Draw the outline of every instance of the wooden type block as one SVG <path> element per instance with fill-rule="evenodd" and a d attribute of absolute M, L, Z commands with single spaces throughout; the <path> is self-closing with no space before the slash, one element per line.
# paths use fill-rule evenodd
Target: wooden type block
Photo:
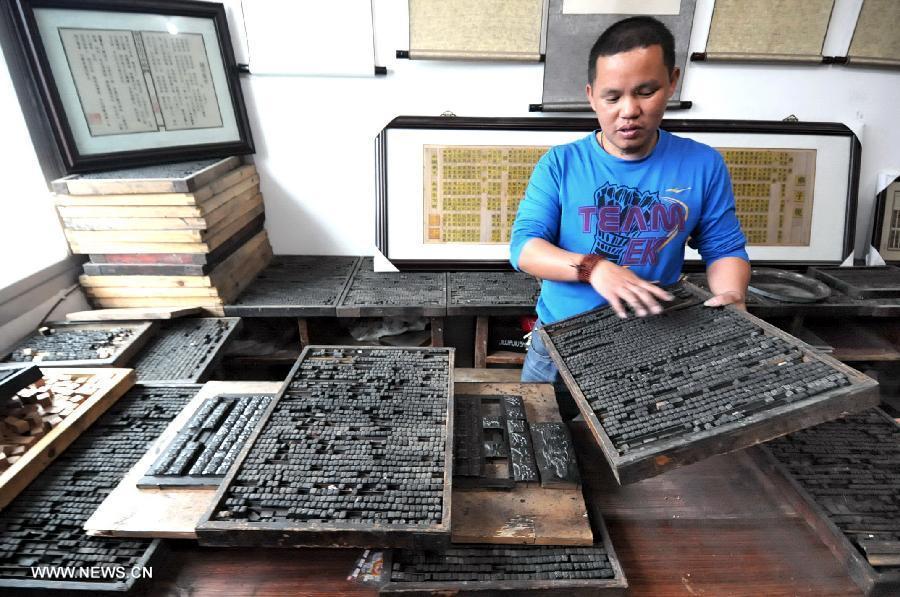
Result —
<path fill-rule="evenodd" d="M 866 596 L 895 596 L 900 590 L 900 502 L 896 488 L 900 483 L 900 423 L 878 408 L 864 412 L 821 424 L 766 443 L 748 451 L 773 484 L 773 490 L 786 497 L 791 507 L 798 511 L 835 556 L 847 569 L 850 576 Z"/>
<path fill-rule="evenodd" d="M 163 487 L 198 487 L 217 486 L 233 464 L 272 398 L 268 395 L 217 395 L 207 401 L 198 409 L 180 432 L 145 471 L 145 475 L 136 484 L 138 488 Z"/>
<path fill-rule="evenodd" d="M 196 529 L 199 541 L 208 545 L 300 546 L 307 545 L 354 546 L 381 545 L 435 547 L 449 543 L 453 453 L 449 440 L 453 435 L 452 349 L 422 349 L 383 347 L 327 347 L 307 346 L 277 397 L 237 459 L 239 463 L 221 484 L 213 504 Z"/>
<path fill-rule="evenodd" d="M 701 301 L 710 295 L 687 283 L 669 290 L 680 299 L 659 316 L 621 320 L 608 309 L 599 309 L 538 330 L 620 484 L 633 482 L 712 455 L 734 450 L 878 404 L 875 381 L 826 355 L 817 352 L 786 333 L 734 307 L 713 310 L 702 306 Z"/>
<path fill-rule="evenodd" d="M 454 475 L 458 477 L 481 477 L 484 473 L 484 464 L 483 435 L 480 397 L 469 395 L 455 395 L 454 408 Z"/>
<path fill-rule="evenodd" d="M 525 420 L 507 419 L 507 435 L 509 443 L 510 465 L 513 479 L 517 482 L 537 482 L 539 478 L 539 473 L 535 458 L 534 450 L 529 431 L 529 425 Z"/>
<path fill-rule="evenodd" d="M 580 477 L 571 437 L 564 423 L 558 422 L 529 424 L 534 454 L 539 473 L 542 487 L 573 487 L 580 484 Z"/>

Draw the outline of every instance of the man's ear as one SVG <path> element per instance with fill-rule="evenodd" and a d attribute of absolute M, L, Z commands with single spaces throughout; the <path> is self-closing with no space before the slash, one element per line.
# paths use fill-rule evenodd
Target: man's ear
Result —
<path fill-rule="evenodd" d="M 670 99 L 674 93 L 678 83 L 680 76 L 681 72 L 679 67 L 675 66 L 672 71 L 670 75 L 670 79 L 668 93 Z"/>
<path fill-rule="evenodd" d="M 592 87 L 590 83 L 588 83 L 585 88 L 586 94 L 588 101 L 592 108 L 593 110 L 594 108 L 594 103 L 592 93 Z"/>

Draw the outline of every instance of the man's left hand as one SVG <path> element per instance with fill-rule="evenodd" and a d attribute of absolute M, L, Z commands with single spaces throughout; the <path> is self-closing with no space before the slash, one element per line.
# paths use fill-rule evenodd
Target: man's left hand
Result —
<path fill-rule="evenodd" d="M 745 299 L 741 293 L 737 291 L 728 291 L 716 295 L 705 301 L 704 305 L 708 307 L 720 307 L 728 305 L 734 305 L 737 309 L 746 310 Z"/>

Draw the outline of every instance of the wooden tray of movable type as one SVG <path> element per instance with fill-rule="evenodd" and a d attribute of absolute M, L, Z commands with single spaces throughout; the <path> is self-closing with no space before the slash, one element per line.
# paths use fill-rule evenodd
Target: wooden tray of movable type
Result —
<path fill-rule="evenodd" d="M 900 298 L 900 267 L 887 265 L 875 267 L 814 267 L 809 270 L 813 276 L 851 296 L 855 298 L 866 299 Z"/>
<path fill-rule="evenodd" d="M 396 546 L 432 549 L 449 544 L 453 458 L 453 348 L 429 348 L 309 346 L 304 349 L 278 395 L 268 408 L 217 493 L 213 503 L 196 529 L 201 545 L 279 547 L 314 546 L 351 547 Z"/>
<path fill-rule="evenodd" d="M 590 521 L 594 537 L 594 545 L 519 545 L 453 544 L 448 550 L 428 552 L 396 549 L 385 552 L 381 593 L 418 595 L 433 594 L 450 594 L 474 592 L 489 594 L 508 592 L 518 594 L 601 595 L 624 595 L 628 586 L 627 580 L 609 536 L 603 517 L 596 506 L 591 506 Z"/>
<path fill-rule="evenodd" d="M 900 423 L 881 410 L 876 408 L 801 431 L 756 447 L 748 452 L 792 507 L 798 511 L 835 556 L 847 569 L 851 577 L 867 597 L 886 597 L 900 594 L 900 498 L 896 489 L 900 481 Z"/>
<path fill-rule="evenodd" d="M 53 191 L 60 194 L 77 195 L 133 194 L 144 193 L 189 193 L 206 185 L 239 166 L 241 158 L 229 157 L 219 160 L 204 160 L 154 166 L 149 166 L 82 174 L 74 174 L 55 180 L 51 184 Z"/>
<path fill-rule="evenodd" d="M 85 534 L 81 526 L 100 504 L 108 491 L 121 478 L 200 388 L 193 386 L 155 388 L 138 385 L 131 389 L 91 425 L 0 513 L 0 526 L 3 530 L 3 548 L 0 552 L 0 590 L 10 593 L 14 590 L 42 591 L 44 595 L 50 590 L 82 591 L 86 594 L 96 594 L 101 591 L 127 591 L 140 579 L 152 578 L 153 559 L 160 545 L 159 540 L 95 538 Z"/>
<path fill-rule="evenodd" d="M 41 379 L 42 375 L 39 367 L 32 365 L 23 365 L 21 366 L 6 366 L 0 367 L 0 401 L 4 400 L 13 396 L 20 390 Z"/>
<path fill-rule="evenodd" d="M 351 275 L 356 270 L 360 257 L 287 255 L 276 255 L 270 263 L 231 305 L 225 305 L 225 314 L 246 317 L 335 317 L 338 303 L 347 288 Z"/>
<path fill-rule="evenodd" d="M 537 279 L 527 273 L 500 271 L 447 272 L 447 315 L 516 315 L 533 314 L 540 290 L 540 284 Z"/>
<path fill-rule="evenodd" d="M 90 535 L 109 537 L 126 537 L 196 539 L 196 527 L 203 515 L 213 503 L 217 487 L 225 475 L 205 475 L 192 485 L 186 477 L 164 476 L 152 483 L 142 486 L 141 482 L 157 460 L 173 448 L 173 444 L 204 405 L 213 405 L 222 396 L 264 396 L 272 400 L 281 387 L 281 382 L 255 382 L 213 381 L 206 383 L 112 491 L 106 497 L 100 506 L 84 524 L 84 530 Z"/>
<path fill-rule="evenodd" d="M 0 409 L 0 429 L 0 509 L 4 508 L 19 493 L 87 428 L 135 384 L 135 376 L 131 369 L 102 368 L 92 369 L 48 368 L 35 383 L 19 391 L 15 398 L 4 403 Z"/>
<path fill-rule="evenodd" d="M 241 318 L 186 318 L 159 322 L 154 336 L 134 359 L 132 364 L 140 383 L 164 384 L 169 383 L 178 385 L 200 383 L 206 380 L 222 358 L 224 349 L 241 327 Z"/>
<path fill-rule="evenodd" d="M 879 404 L 877 382 L 771 325 L 731 306 L 714 310 L 701 303 L 711 295 L 686 282 L 669 289 L 676 297 L 660 315 L 620 320 L 610 308 L 602 308 L 543 327 L 539 332 L 619 483 L 631 483 L 714 455 L 742 449 L 778 436 Z"/>
<path fill-rule="evenodd" d="M 447 277 L 445 272 L 374 272 L 372 258 L 365 257 L 358 263 L 338 304 L 336 312 L 338 317 L 368 317 L 401 316 L 444 317 L 447 312 Z"/>
<path fill-rule="evenodd" d="M 80 323 L 60 322 L 52 322 L 21 341 L 4 359 L 5 363 L 35 364 L 41 367 L 77 367 L 122 366 L 128 364 L 132 357 L 144 346 L 151 336 L 155 327 L 153 322 Z"/>

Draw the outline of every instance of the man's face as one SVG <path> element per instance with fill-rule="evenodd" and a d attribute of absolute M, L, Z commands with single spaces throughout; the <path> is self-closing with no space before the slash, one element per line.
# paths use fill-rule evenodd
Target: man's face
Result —
<path fill-rule="evenodd" d="M 679 71 L 676 67 L 670 77 L 664 62 L 661 45 L 654 45 L 608 56 L 597 57 L 595 81 L 585 87 L 588 99 L 601 127 L 603 146 L 608 153 L 623 159 L 638 159 L 649 154 L 656 142 L 658 128 L 662 120 L 667 102 L 673 94 L 678 80 Z"/>

